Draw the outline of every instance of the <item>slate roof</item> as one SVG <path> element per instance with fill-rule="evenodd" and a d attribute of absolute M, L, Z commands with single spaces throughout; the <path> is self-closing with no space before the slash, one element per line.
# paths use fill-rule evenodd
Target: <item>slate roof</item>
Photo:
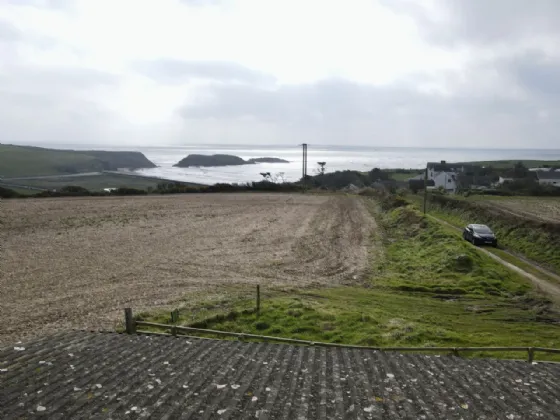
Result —
<path fill-rule="evenodd" d="M 427 167 L 432 170 L 438 172 L 457 172 L 462 170 L 464 166 L 463 164 L 457 163 L 451 163 L 445 162 L 447 163 L 437 162 L 428 162 Z"/>
<path fill-rule="evenodd" d="M 537 175 L 538 179 L 543 180 L 560 180 L 560 171 L 534 171 Z"/>
<path fill-rule="evenodd" d="M 485 359 L 470 360 L 446 356 L 431 356 L 387 353 L 368 350 L 240 342 L 178 337 L 129 335 L 112 333 L 73 332 L 47 337 L 28 344 L 20 344 L 0 350 L 0 419 L 46 418 L 51 419 L 132 419 L 143 418 L 166 419 L 358 419 L 560 419 L 560 365 Z"/>

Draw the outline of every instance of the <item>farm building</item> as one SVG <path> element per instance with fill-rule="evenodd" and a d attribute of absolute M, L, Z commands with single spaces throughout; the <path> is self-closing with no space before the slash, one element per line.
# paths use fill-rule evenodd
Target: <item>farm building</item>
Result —
<path fill-rule="evenodd" d="M 0 349 L 0 418 L 7 419 L 38 417 L 64 419 L 82 418 L 127 419 L 148 418 L 183 419 L 340 419 L 344 418 L 379 419 L 552 419 L 560 417 L 560 365 L 554 364 L 394 353 L 354 348 L 332 348 L 164 336 L 84 332 L 70 332 L 46 337 L 36 341 Z"/>
<path fill-rule="evenodd" d="M 560 187 L 560 171 L 556 171 L 549 170 L 545 171 L 538 171 L 534 172 L 536 173 L 539 184 L 544 185 L 550 185 Z"/>

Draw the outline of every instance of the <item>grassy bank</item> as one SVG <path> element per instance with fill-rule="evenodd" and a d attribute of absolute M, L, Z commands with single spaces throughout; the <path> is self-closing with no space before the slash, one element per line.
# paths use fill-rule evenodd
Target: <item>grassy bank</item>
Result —
<path fill-rule="evenodd" d="M 552 283 L 559 283 L 557 278 L 547 274 L 548 270 L 539 270 L 531 263 L 522 256 L 518 254 L 512 254 L 506 250 L 497 248 L 487 247 L 485 249 L 504 260 L 541 279 L 546 280 Z M 447 223 L 456 229 L 463 229 L 466 224 L 464 220 L 440 209 L 430 209 L 428 215 L 434 217 Z M 460 231 L 455 229 L 456 235 L 461 235 Z"/>
<path fill-rule="evenodd" d="M 338 343 L 378 346 L 531 346 L 560 347 L 560 316 L 548 301 L 535 293 L 527 281 L 474 249 L 452 232 L 437 223 L 424 218 L 410 206 L 380 211 L 377 215 L 378 223 L 382 226 L 384 247 L 383 252 L 376 252 L 372 265 L 370 281 L 363 287 L 337 287 L 329 289 L 268 291 L 268 295 L 263 300 L 260 318 L 250 310 L 255 306 L 250 290 L 239 292 L 238 296 L 229 296 L 225 292 L 218 301 L 201 298 L 199 304 L 190 297 L 188 308 L 182 311 L 180 323 L 205 328 Z M 162 313 L 141 314 L 141 318 L 159 322 L 168 322 L 169 315 Z M 524 355 L 500 353 L 499 357 L 525 357 Z M 548 355 L 546 359 L 553 360 L 555 356 Z"/>
<path fill-rule="evenodd" d="M 457 226 L 464 226 L 469 223 L 481 223 L 489 225 L 496 233 L 502 246 L 512 251 L 520 254 L 560 274 L 560 225 L 536 220 L 504 212 L 497 206 L 493 207 L 488 205 L 480 206 L 476 202 L 446 197 L 432 197 L 429 202 L 429 212 Z"/>

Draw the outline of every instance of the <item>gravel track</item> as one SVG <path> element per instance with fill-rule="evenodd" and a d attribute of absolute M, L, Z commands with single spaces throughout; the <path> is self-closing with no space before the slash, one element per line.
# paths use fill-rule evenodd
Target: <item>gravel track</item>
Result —
<path fill-rule="evenodd" d="M 359 281 L 365 273 L 374 222 L 360 198 L 341 196 L 314 196 L 274 194 L 214 194 L 207 195 L 7 200 L 3 202 L 3 247 L 0 256 L 0 320 L 0 345 L 63 329 L 112 329 L 121 321 L 121 308 L 128 306 L 138 309 L 170 306 L 188 292 L 204 291 L 222 286 L 255 284 L 281 286 L 301 286 L 346 284 Z"/>

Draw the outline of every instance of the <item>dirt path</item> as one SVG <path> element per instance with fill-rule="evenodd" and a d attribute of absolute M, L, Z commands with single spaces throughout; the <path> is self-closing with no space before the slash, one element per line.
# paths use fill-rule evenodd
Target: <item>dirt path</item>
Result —
<path fill-rule="evenodd" d="M 553 284 L 528 272 L 517 266 L 501 258 L 488 250 L 481 247 L 476 247 L 477 250 L 484 253 L 508 268 L 520 274 L 533 282 L 536 287 L 548 295 L 558 304 L 560 304 L 560 285 Z M 541 267 L 530 262 L 523 258 L 524 262 L 531 265 L 535 269 L 560 282 L 560 276 L 548 271 Z M 445 221 L 434 216 L 427 214 L 428 217 L 457 231 L 461 232 L 462 230 Z M 520 258 L 512 253 L 505 250 L 501 250 L 515 258 Z"/>
<path fill-rule="evenodd" d="M 206 194 L 201 195 L 3 200 L 2 221 L 3 248 L 0 253 L 0 343 L 68 328 L 113 329 L 122 319 L 122 308 L 129 306 L 137 310 L 175 305 L 185 294 L 236 291 L 257 284 L 266 287 L 299 287 L 344 284 L 360 281 L 369 265 L 368 256 L 374 223 L 362 200 L 357 197 L 286 194 Z"/>

